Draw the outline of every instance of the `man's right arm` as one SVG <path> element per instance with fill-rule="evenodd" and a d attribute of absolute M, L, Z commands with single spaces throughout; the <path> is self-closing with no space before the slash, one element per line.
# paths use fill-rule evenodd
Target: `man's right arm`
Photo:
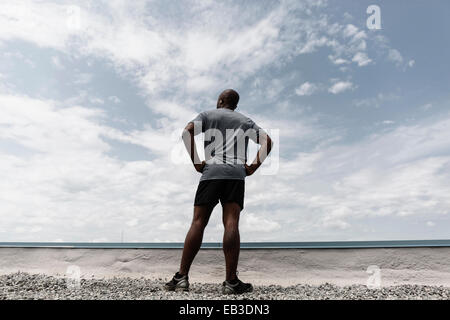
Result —
<path fill-rule="evenodd" d="M 201 173 L 202 172 L 205 165 L 205 161 L 200 161 L 197 150 L 194 137 L 195 136 L 194 127 L 195 129 L 194 122 L 189 122 L 185 128 L 184 129 L 182 135 L 182 137 L 185 147 L 189 154 L 192 162 L 196 170 L 197 171 Z"/>

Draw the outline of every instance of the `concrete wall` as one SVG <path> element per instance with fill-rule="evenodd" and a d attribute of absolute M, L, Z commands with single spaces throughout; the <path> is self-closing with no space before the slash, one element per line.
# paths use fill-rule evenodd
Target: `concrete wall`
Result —
<path fill-rule="evenodd" d="M 299 283 L 320 284 L 327 282 L 339 285 L 366 284 L 369 275 L 366 271 L 369 265 L 377 265 L 381 270 L 381 286 L 401 284 L 441 285 L 450 287 L 450 247 L 437 247 L 435 248 L 387 248 L 353 249 L 251 249 L 241 250 L 238 269 L 240 278 L 246 281 L 251 281 L 255 284 L 275 284 L 286 286 Z M 182 249 L 84 249 L 62 248 L 0 248 L 0 275 L 19 271 L 33 273 L 41 273 L 58 276 L 64 276 L 68 266 L 73 265 L 79 266 L 83 277 L 140 277 L 170 279 L 174 272 L 178 270 Z M 218 282 L 223 281 L 225 270 L 223 252 L 217 249 L 202 249 L 197 256 L 191 269 L 190 276 L 192 282 Z"/>

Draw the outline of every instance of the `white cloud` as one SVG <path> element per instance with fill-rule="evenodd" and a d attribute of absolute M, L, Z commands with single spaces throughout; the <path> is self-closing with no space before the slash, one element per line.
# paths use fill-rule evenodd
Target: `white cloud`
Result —
<path fill-rule="evenodd" d="M 341 27 L 342 32 L 342 37 L 336 37 L 328 42 L 327 45 L 333 49 L 333 54 L 329 55 L 329 59 L 336 65 L 340 66 L 354 62 L 359 66 L 365 66 L 371 63 L 373 61 L 368 57 L 367 50 L 367 41 L 368 37 L 365 31 L 360 29 L 353 24 L 349 24 L 344 27 Z M 340 71 L 345 72 L 349 70 L 349 67 L 340 67 Z"/>
<path fill-rule="evenodd" d="M 35 43 L 43 47 L 52 47 L 60 50 L 64 50 L 71 35 L 69 31 L 66 27 L 66 23 L 68 15 L 66 11 L 67 5 L 44 2 L 39 4 L 26 0 L 24 1 L 11 1 L 2 3 L 0 19 L 0 39 L 7 40 L 21 39 Z"/>
<path fill-rule="evenodd" d="M 343 31 L 344 36 L 347 37 L 351 37 L 357 34 L 358 30 L 358 28 L 352 24 L 348 24 Z"/>
<path fill-rule="evenodd" d="M 355 87 L 352 82 L 348 81 L 340 81 L 338 82 L 337 82 L 330 87 L 328 91 L 333 94 L 337 94 L 350 90 L 354 89 Z"/>
<path fill-rule="evenodd" d="M 299 54 L 310 54 L 323 47 L 329 50 L 330 59 L 336 66 L 348 68 L 370 64 L 366 45 L 373 39 L 355 25 L 334 23 L 316 9 L 324 6 L 325 2 L 268 2 L 269 10 L 259 10 L 259 3 L 246 2 L 244 7 L 230 3 L 180 2 L 175 5 L 183 14 L 175 19 L 155 2 L 112 1 L 95 6 L 80 1 L 80 28 L 68 28 L 68 4 L 28 1 L 2 2 L 0 18 L 0 42 L 19 40 L 50 51 L 53 57 L 64 56 L 69 62 L 84 58 L 112 66 L 119 75 L 138 85 L 147 106 L 156 114 L 155 125 L 121 130 L 105 125 L 106 111 L 82 105 L 94 93 L 86 91 L 77 98 L 63 102 L 14 94 L 0 86 L 1 93 L 0 143 L 13 143 L 16 148 L 0 148 L 0 190 L 2 230 L 18 230 L 21 234 L 1 233 L 8 240 L 16 241 L 65 239 L 69 241 L 118 240 L 123 227 L 131 228 L 136 241 L 183 241 L 191 216 L 192 200 L 198 178 L 185 155 L 188 164 L 170 162 L 170 153 L 179 143 L 179 130 L 205 103 L 204 96 L 231 84 L 238 86 L 269 68 L 280 66 Z M 411 126 L 387 127 L 386 132 L 374 135 L 348 146 L 338 144 L 341 131 L 301 119 L 279 119 L 263 114 L 255 120 L 269 127 L 282 128 L 283 148 L 297 150 L 301 142 L 318 144 L 309 152 L 304 151 L 292 156 L 282 154 L 279 174 L 270 178 L 257 175 L 248 179 L 246 205 L 249 215 L 242 220 L 247 232 L 257 229 L 252 239 L 300 240 L 304 237 L 332 238 L 335 234 L 322 228 L 346 232 L 339 236 L 365 236 L 355 225 L 360 217 L 448 214 L 449 202 L 448 174 L 449 160 L 444 151 L 449 149 L 448 118 Z M 114 147 L 103 138 L 143 147 L 149 154 L 148 160 L 126 161 L 112 155 Z M 328 89 L 335 94 L 356 88 L 351 81 L 338 81 Z M 282 82 L 273 81 L 274 86 L 263 96 L 275 100 L 283 91 Z M 75 83 L 85 84 L 96 81 L 89 72 L 74 75 Z M 395 61 L 404 60 L 396 49 L 388 56 Z M 298 88 L 298 92 L 308 94 L 316 84 Z M 219 235 L 206 232 L 205 239 L 221 240 Z M 301 227 L 306 231 L 301 234 L 290 232 Z M 110 96 L 108 100 L 116 104 L 120 99 Z M 56 67 L 62 61 L 49 58 Z M 221 223 L 217 214 L 211 221 Z M 376 102 L 385 98 L 374 97 Z"/>
<path fill-rule="evenodd" d="M 341 219 L 333 217 L 334 216 L 327 216 L 323 218 L 321 222 L 324 227 L 327 228 L 339 229 L 344 230 L 349 228 L 350 226 L 351 225 L 347 222 Z"/>
<path fill-rule="evenodd" d="M 315 51 L 318 47 L 322 47 L 327 44 L 329 40 L 325 37 L 321 37 L 319 38 L 314 38 L 309 40 L 303 47 L 299 52 L 300 54 L 311 53 Z"/>
<path fill-rule="evenodd" d="M 192 92 L 203 92 L 209 90 L 215 90 L 220 87 L 220 81 L 214 77 L 205 75 L 203 76 L 198 76 L 189 78 L 186 83 L 186 89 Z"/>
<path fill-rule="evenodd" d="M 278 221 L 283 221 L 282 230 L 286 232 L 290 225 L 304 231 L 296 236 L 314 237 L 314 230 L 323 230 L 323 226 L 343 236 L 349 232 L 357 232 L 363 239 L 365 235 L 358 230 L 357 224 L 364 218 L 384 217 L 385 221 L 394 217 L 408 221 L 408 216 L 423 217 L 437 217 L 450 214 L 450 187 L 447 182 L 450 177 L 450 157 L 444 153 L 450 146 L 450 135 L 446 129 L 450 123 L 450 115 L 441 119 L 431 118 L 409 126 L 399 126 L 379 134 L 375 134 L 351 145 L 332 145 L 321 148 L 315 152 L 299 154 L 295 159 L 281 161 L 280 174 L 271 179 L 271 189 L 267 190 L 259 181 L 249 180 L 249 196 L 247 201 L 253 205 L 260 201 L 264 203 L 264 208 L 277 208 L 276 216 Z M 343 234 L 339 230 L 347 230 Z"/>
<path fill-rule="evenodd" d="M 348 64 L 349 62 L 348 60 L 341 58 L 334 58 L 334 57 L 330 55 L 329 58 L 333 63 L 333 64 L 338 65 Z"/>
<path fill-rule="evenodd" d="M 357 52 L 352 59 L 352 61 L 357 63 L 359 67 L 360 66 L 365 66 L 369 64 L 372 60 L 369 58 L 368 58 L 367 54 L 362 52 Z"/>
<path fill-rule="evenodd" d="M 126 225 L 130 227 L 134 227 L 134 226 L 138 225 L 139 221 L 138 219 L 132 219 L 128 221 L 127 220 Z"/>
<path fill-rule="evenodd" d="M 53 65 L 58 69 L 64 69 L 64 66 L 61 61 L 59 57 L 57 56 L 52 56 L 51 59 Z"/>
<path fill-rule="evenodd" d="M 169 231 L 172 233 L 174 233 L 178 231 L 183 232 L 187 231 L 186 230 L 186 224 L 181 221 L 174 221 L 170 222 L 164 222 L 156 227 L 158 228 L 156 229 L 164 231 Z"/>
<path fill-rule="evenodd" d="M 109 96 L 108 99 L 109 100 L 116 104 L 121 102 L 121 100 L 116 96 Z"/>
<path fill-rule="evenodd" d="M 78 85 L 82 85 L 87 84 L 91 82 L 93 77 L 93 74 L 87 73 L 76 73 L 75 76 L 74 83 Z"/>
<path fill-rule="evenodd" d="M 106 237 L 103 237 L 99 238 L 95 238 L 90 241 L 91 242 L 95 243 L 110 242 L 110 240 Z"/>
<path fill-rule="evenodd" d="M 428 103 L 420 107 L 422 110 L 426 111 L 432 108 L 433 105 L 430 103 Z"/>
<path fill-rule="evenodd" d="M 78 106 L 62 106 L 58 101 L 33 99 L 23 96 L 0 95 L 0 103 L 3 107 L 0 122 L 0 141 L 8 139 L 29 150 L 27 156 L 23 157 L 12 150 L 6 153 L 0 153 L 0 173 L 3 178 L 0 182 L 3 219 L 3 226 L 10 228 L 14 225 L 25 232 L 2 235 L 4 240 L 27 241 L 62 239 L 73 241 L 92 241 L 100 239 L 119 242 L 121 230 L 126 226 L 127 239 L 139 241 L 155 241 L 160 238 L 169 241 L 183 241 L 191 216 L 192 200 L 195 190 L 190 187 L 196 184 L 198 176 L 194 171 L 184 151 L 187 165 L 172 163 L 169 158 L 170 152 L 181 139 L 173 140 L 169 137 L 172 132 L 158 131 L 149 126 L 139 130 L 123 132 L 102 124 L 106 114 L 100 110 Z M 254 239 L 275 239 L 283 226 L 265 213 L 260 213 L 262 207 L 250 199 L 248 212 L 259 212 L 243 219 L 243 229 Z M 143 146 L 157 156 L 153 161 L 123 161 L 109 155 L 112 146 L 104 141 L 103 137 Z M 305 126 L 301 121 L 293 120 L 288 123 L 273 123 L 274 127 L 283 126 L 292 130 L 292 135 L 284 131 L 283 136 L 289 139 L 319 135 L 320 131 Z M 308 164 L 316 159 L 305 155 L 304 174 L 308 173 Z M 217 241 L 217 234 L 207 233 L 205 239 Z M 301 166 L 297 164 L 291 169 L 298 173 Z M 161 106 L 161 112 L 173 109 Z M 272 119 L 257 121 L 263 125 Z M 321 134 L 333 134 L 328 129 Z M 287 187 L 281 187 L 278 192 L 282 192 Z M 25 230 L 35 230 L 34 235 Z"/>
<path fill-rule="evenodd" d="M 403 57 L 399 51 L 395 49 L 390 49 L 388 53 L 388 59 L 393 62 L 399 65 L 403 63 Z"/>
<path fill-rule="evenodd" d="M 96 97 L 93 97 L 89 99 L 90 102 L 94 104 L 104 104 L 104 100 L 100 98 Z"/>
<path fill-rule="evenodd" d="M 168 18 L 157 4 L 144 2 L 130 3 L 123 1 L 110 2 L 94 8 L 82 3 L 76 4 L 79 11 L 79 29 L 67 24 L 74 19 L 74 13 L 66 3 L 38 3 L 27 1 L 26 7 L 13 3 L 7 3 L 3 8 L 3 14 L 0 18 L 0 40 L 20 39 L 34 43 L 39 46 L 54 48 L 66 54 L 76 56 L 105 57 L 111 61 L 118 72 L 137 79 L 145 94 L 153 95 L 169 87 L 176 87 L 178 93 L 187 90 L 197 94 L 218 90 L 228 83 L 238 83 L 262 68 L 273 63 L 282 64 L 287 57 L 313 52 L 320 47 L 328 47 L 333 51 L 334 63 L 341 64 L 353 59 L 361 67 L 370 62 L 365 51 L 367 34 L 352 24 L 343 25 L 330 22 L 326 16 L 316 17 L 317 10 L 326 6 L 326 2 L 283 2 L 279 4 L 271 4 L 269 10 L 259 10 L 258 4 L 246 3 L 244 11 L 240 5 L 232 4 L 200 5 L 182 1 L 178 5 L 185 14 L 177 19 Z M 81 84 L 90 81 L 85 78 L 75 81 Z M 226 18 L 234 15 L 239 16 L 239 20 Z"/>
<path fill-rule="evenodd" d="M 0 95 L 2 114 L 0 121 L 0 143 L 5 140 L 13 141 L 27 151 L 26 157 L 14 149 L 0 152 L 0 190 L 2 205 L 2 224 L 12 230 L 13 226 L 36 233 L 10 233 L 5 240 L 18 241 L 44 241 L 59 238 L 81 241 L 103 238 L 113 241 L 117 240 L 124 225 L 135 228 L 136 237 L 142 241 L 151 241 L 155 238 L 164 238 L 167 232 L 154 228 L 167 220 L 167 211 L 183 212 L 191 204 L 192 192 L 186 192 L 181 180 L 193 185 L 198 177 L 189 166 L 171 164 L 167 155 L 153 161 L 122 161 L 108 155 L 112 147 L 103 140 L 103 136 L 111 137 L 112 129 L 101 124 L 105 114 L 100 110 L 78 106 L 61 106 L 57 101 L 33 99 L 23 96 Z M 140 135 L 137 131 L 130 135 L 130 142 Z M 170 149 L 172 141 L 166 139 L 163 144 Z M 175 167 L 184 169 L 173 175 Z M 134 221 L 141 221 L 135 226 Z"/>
<path fill-rule="evenodd" d="M 399 99 L 400 98 L 397 94 L 393 93 L 378 93 L 376 96 L 362 99 L 358 99 L 354 101 L 353 102 L 354 105 L 358 107 L 372 107 L 379 108 L 386 104 L 386 103 L 394 101 Z"/>
<path fill-rule="evenodd" d="M 240 227 L 243 232 L 251 233 L 260 232 L 272 232 L 281 228 L 279 223 L 270 220 L 265 218 L 260 217 L 257 215 L 250 212 L 246 212 L 248 213 L 243 214 L 241 220 Z"/>
<path fill-rule="evenodd" d="M 353 17 L 350 13 L 346 12 L 343 14 L 344 20 L 350 21 L 348 20 L 353 20 Z"/>
<path fill-rule="evenodd" d="M 299 86 L 295 91 L 298 96 L 307 96 L 311 95 L 315 92 L 316 92 L 318 88 L 317 85 L 313 84 L 309 82 L 306 82 Z"/>

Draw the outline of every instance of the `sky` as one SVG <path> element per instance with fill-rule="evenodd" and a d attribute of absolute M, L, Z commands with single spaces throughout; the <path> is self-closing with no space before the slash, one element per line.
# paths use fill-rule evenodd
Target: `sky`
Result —
<path fill-rule="evenodd" d="M 301 241 L 439 239 L 450 238 L 450 40 L 449 2 L 445 0 L 425 1 L 410 0 L 374 1 L 206 1 L 47 1 L 3 0 L 0 8 L 0 241 L 183 242 L 192 220 L 194 196 L 200 175 L 195 171 L 182 145 L 181 132 L 185 125 L 202 111 L 215 108 L 217 97 L 223 89 L 232 88 L 240 93 L 238 111 L 250 117 L 270 134 L 275 142 L 272 154 L 257 172 L 246 180 L 245 206 L 240 219 L 241 241 Z M 221 242 L 224 235 L 219 204 L 213 212 L 203 238 L 205 242 Z M 379 7 L 379 16 L 367 10 L 371 4 Z M 250 156 L 255 154 L 256 146 L 252 145 Z"/>

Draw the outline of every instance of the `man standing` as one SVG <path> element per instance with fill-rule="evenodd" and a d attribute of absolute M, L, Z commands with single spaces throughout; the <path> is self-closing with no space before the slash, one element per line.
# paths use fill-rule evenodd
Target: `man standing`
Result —
<path fill-rule="evenodd" d="M 257 170 L 271 150 L 272 144 L 271 138 L 249 118 L 236 111 L 239 98 L 238 93 L 231 89 L 221 92 L 217 102 L 217 109 L 206 111 L 201 113 L 185 127 L 182 137 L 195 169 L 202 174 L 197 190 L 194 203 L 194 214 L 191 226 L 185 240 L 180 269 L 173 277 L 171 281 L 165 284 L 165 289 L 172 291 L 177 290 L 189 291 L 188 272 L 193 261 L 201 246 L 204 230 L 214 207 L 220 200 L 223 210 L 223 222 L 224 226 L 223 247 L 226 265 L 226 278 L 222 286 L 222 293 L 227 294 L 238 294 L 253 291 L 251 283 L 243 283 L 237 276 L 237 267 L 240 249 L 240 238 L 238 226 L 240 213 L 244 206 L 244 195 L 245 177 L 251 175 Z M 194 136 L 203 132 L 205 136 L 205 161 L 200 161 L 195 144 Z M 261 145 L 253 162 L 247 166 L 247 154 L 248 138 Z"/>

